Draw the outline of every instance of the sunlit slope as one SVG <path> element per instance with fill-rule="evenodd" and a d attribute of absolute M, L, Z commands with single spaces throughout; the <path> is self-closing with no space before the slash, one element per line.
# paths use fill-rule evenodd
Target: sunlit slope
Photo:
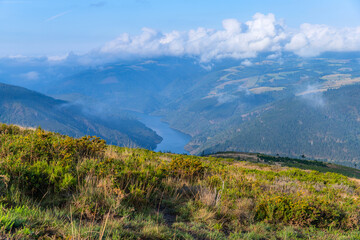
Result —
<path fill-rule="evenodd" d="M 254 163 L 262 163 L 266 164 L 279 166 L 284 167 L 293 167 L 306 170 L 313 170 L 325 173 L 327 172 L 338 173 L 349 177 L 356 178 L 360 179 L 360 171 L 357 164 L 352 167 L 348 167 L 332 163 L 324 162 L 316 160 L 305 160 L 306 156 L 302 154 L 301 158 L 293 158 L 277 156 L 272 156 L 263 154 L 255 153 L 233 152 L 219 152 L 210 155 L 210 156 L 220 158 L 229 158 L 242 161 L 246 161 Z"/>
<path fill-rule="evenodd" d="M 3 238 L 16 239 L 47 239 L 208 239 L 294 239 L 358 239 L 360 235 L 358 228 L 360 216 L 359 181 L 340 174 L 297 169 L 264 163 L 257 163 L 240 160 L 158 153 L 142 149 L 133 149 L 110 146 L 98 138 L 86 138 L 76 139 L 40 130 L 22 130 L 15 126 L 0 125 L 0 234 Z"/>

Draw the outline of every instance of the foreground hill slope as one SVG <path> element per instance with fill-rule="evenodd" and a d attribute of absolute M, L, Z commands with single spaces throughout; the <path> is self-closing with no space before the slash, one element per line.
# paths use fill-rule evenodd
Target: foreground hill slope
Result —
<path fill-rule="evenodd" d="M 83 113 L 81 108 L 64 101 L 58 100 L 24 88 L 14 86 L 0 83 L 0 122 L 15 124 L 28 127 L 35 127 L 40 126 L 45 129 L 77 137 L 88 135 L 96 135 L 105 139 L 114 144 L 122 146 L 140 146 L 145 148 L 154 149 L 161 139 L 155 132 L 148 128 L 143 124 L 135 120 L 123 118 L 119 118 L 111 122 L 92 117 Z"/>
<path fill-rule="evenodd" d="M 158 153 L 146 150 L 123 148 L 107 145 L 101 139 L 86 137 L 77 139 L 40 130 L 22 130 L 16 126 L 0 125 L 0 234 L 1 238 L 29 239 L 201 239 L 359 239 L 360 203 L 359 180 L 334 173 L 328 173 L 229 159 Z"/>

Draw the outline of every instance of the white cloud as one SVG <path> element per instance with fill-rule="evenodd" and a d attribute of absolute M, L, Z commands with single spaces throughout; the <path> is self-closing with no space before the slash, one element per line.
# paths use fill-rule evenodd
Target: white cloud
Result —
<path fill-rule="evenodd" d="M 55 62 L 65 60 L 69 55 L 70 54 L 67 54 L 63 55 L 59 55 L 49 56 L 46 58 L 50 61 L 54 61 Z"/>
<path fill-rule="evenodd" d="M 131 35 L 126 32 L 114 40 L 107 43 L 99 49 L 83 55 L 70 54 L 65 59 L 69 61 L 77 61 L 81 64 L 89 64 L 97 62 L 109 61 L 121 58 L 125 59 L 128 58 L 170 56 L 196 56 L 205 67 L 212 60 L 225 58 L 244 59 L 244 65 L 249 64 L 246 60 L 255 57 L 260 53 L 265 52 L 270 52 L 269 59 L 274 59 L 281 58 L 282 52 L 287 51 L 292 52 L 300 56 L 308 57 L 315 56 L 327 51 L 360 51 L 360 26 L 356 28 L 336 28 L 326 25 L 306 24 L 302 24 L 299 29 L 288 29 L 281 21 L 277 21 L 274 15 L 257 13 L 253 17 L 250 21 L 242 23 L 235 19 L 227 19 L 222 22 L 222 29 L 209 29 L 201 27 L 187 31 L 173 31 L 164 33 L 150 28 L 143 28 L 139 35 Z M 53 57 L 48 59 L 55 61 L 64 59 L 61 57 Z M 64 14 L 59 14 L 49 19 L 54 19 Z"/>
<path fill-rule="evenodd" d="M 311 106 L 316 107 L 324 107 L 326 103 L 323 94 L 324 90 L 319 87 L 321 86 L 315 85 L 308 85 L 305 90 L 297 94 L 296 95 L 300 97 L 302 99 L 306 100 Z"/>
<path fill-rule="evenodd" d="M 17 1 L 11 0 L 13 1 L 0 1 L 0 4 L 18 4 L 21 3 L 19 4 L 24 3 L 29 3 L 26 1 Z"/>
<path fill-rule="evenodd" d="M 13 59 L 22 59 L 27 58 L 27 57 L 23 55 L 18 54 L 16 55 L 11 55 L 6 58 Z"/>
<path fill-rule="evenodd" d="M 254 64 L 252 62 L 247 59 L 241 62 L 241 64 L 245 66 L 251 66 Z"/>
<path fill-rule="evenodd" d="M 92 3 L 88 6 L 92 7 L 103 7 L 108 3 L 105 1 L 99 1 L 101 2 Z"/>
<path fill-rule="evenodd" d="M 39 77 L 39 73 L 35 71 L 31 71 L 27 73 L 21 75 L 22 77 L 28 80 L 37 80 Z"/>
<path fill-rule="evenodd" d="M 290 42 L 285 45 L 284 50 L 291 51 L 301 56 L 309 57 L 316 56 L 323 52 L 330 51 L 360 51 L 360 27 L 354 28 L 347 28 L 339 29 L 325 25 L 321 25 L 307 24 L 301 24 L 300 30 L 291 37 Z"/>
<path fill-rule="evenodd" d="M 148 28 L 144 28 L 141 34 L 136 36 L 131 36 L 128 34 L 124 34 L 112 41 L 107 43 L 101 50 L 102 53 L 129 55 L 150 56 L 158 56 L 162 55 L 175 56 L 189 55 L 192 56 L 199 56 L 202 62 L 206 62 L 212 59 L 219 59 L 228 57 L 236 59 L 254 57 L 260 52 L 267 51 L 278 51 L 281 47 L 281 41 L 285 40 L 287 36 L 282 25 L 276 22 L 275 16 L 272 14 L 264 15 L 257 12 L 252 20 L 243 24 L 234 19 L 227 19 L 223 21 L 223 30 L 217 30 L 200 28 L 186 32 L 173 31 L 168 33 L 162 33 Z"/>
<path fill-rule="evenodd" d="M 281 52 L 274 52 L 274 53 L 267 56 L 268 59 L 276 59 L 281 58 L 282 55 Z"/>
<path fill-rule="evenodd" d="M 52 16 L 45 20 L 45 22 L 47 22 L 52 21 L 65 15 L 71 12 L 70 10 L 68 11 L 62 12 L 56 15 Z"/>
<path fill-rule="evenodd" d="M 108 77 L 104 79 L 99 83 L 103 84 L 114 84 L 119 82 L 117 78 L 112 76 L 113 77 Z"/>

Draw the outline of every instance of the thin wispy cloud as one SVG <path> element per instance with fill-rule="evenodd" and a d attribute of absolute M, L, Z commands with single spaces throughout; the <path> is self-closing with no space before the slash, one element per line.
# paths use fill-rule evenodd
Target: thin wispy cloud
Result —
<path fill-rule="evenodd" d="M 98 2 L 90 4 L 90 7 L 102 7 L 106 5 L 108 3 L 105 1 L 102 1 Z"/>
<path fill-rule="evenodd" d="M 47 22 L 52 21 L 65 15 L 71 12 L 71 10 L 67 10 L 69 11 L 62 12 L 56 15 L 52 16 L 49 18 L 44 21 Z"/>
<path fill-rule="evenodd" d="M 140 4 L 144 4 L 148 5 L 151 3 L 147 0 L 136 0 L 136 3 Z"/>
<path fill-rule="evenodd" d="M 32 81 L 40 79 L 39 78 L 39 73 L 35 71 L 31 71 L 24 74 L 21 74 L 20 76 L 25 79 L 28 80 Z"/>
<path fill-rule="evenodd" d="M 0 4 L 14 4 L 25 3 L 29 3 L 25 1 L 0 1 Z"/>

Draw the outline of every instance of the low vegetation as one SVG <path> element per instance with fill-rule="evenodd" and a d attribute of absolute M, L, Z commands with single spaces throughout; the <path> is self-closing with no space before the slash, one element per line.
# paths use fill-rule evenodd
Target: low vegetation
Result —
<path fill-rule="evenodd" d="M 39 128 L 35 130 L 28 130 L 9 125 L 0 125 L 0 238 L 25 239 L 315 239 L 359 239 L 360 204 L 359 206 L 360 183 L 357 179 L 330 172 L 324 173 L 312 170 L 306 170 L 263 163 L 256 163 L 225 158 L 201 157 L 154 152 L 142 149 L 130 149 L 106 145 L 104 141 L 95 137 L 85 137 L 77 139 L 45 131 Z"/>
<path fill-rule="evenodd" d="M 349 177 L 356 178 L 360 179 L 360 170 L 358 169 L 332 163 L 314 160 L 305 160 L 306 156 L 304 154 L 301 159 L 291 158 L 287 157 L 273 156 L 256 153 L 229 152 L 220 152 L 210 155 L 214 157 L 227 158 L 231 158 L 236 160 L 253 162 L 254 163 L 266 163 L 266 164 L 298 168 L 306 170 L 313 170 L 325 173 L 328 172 L 338 173 Z"/>

